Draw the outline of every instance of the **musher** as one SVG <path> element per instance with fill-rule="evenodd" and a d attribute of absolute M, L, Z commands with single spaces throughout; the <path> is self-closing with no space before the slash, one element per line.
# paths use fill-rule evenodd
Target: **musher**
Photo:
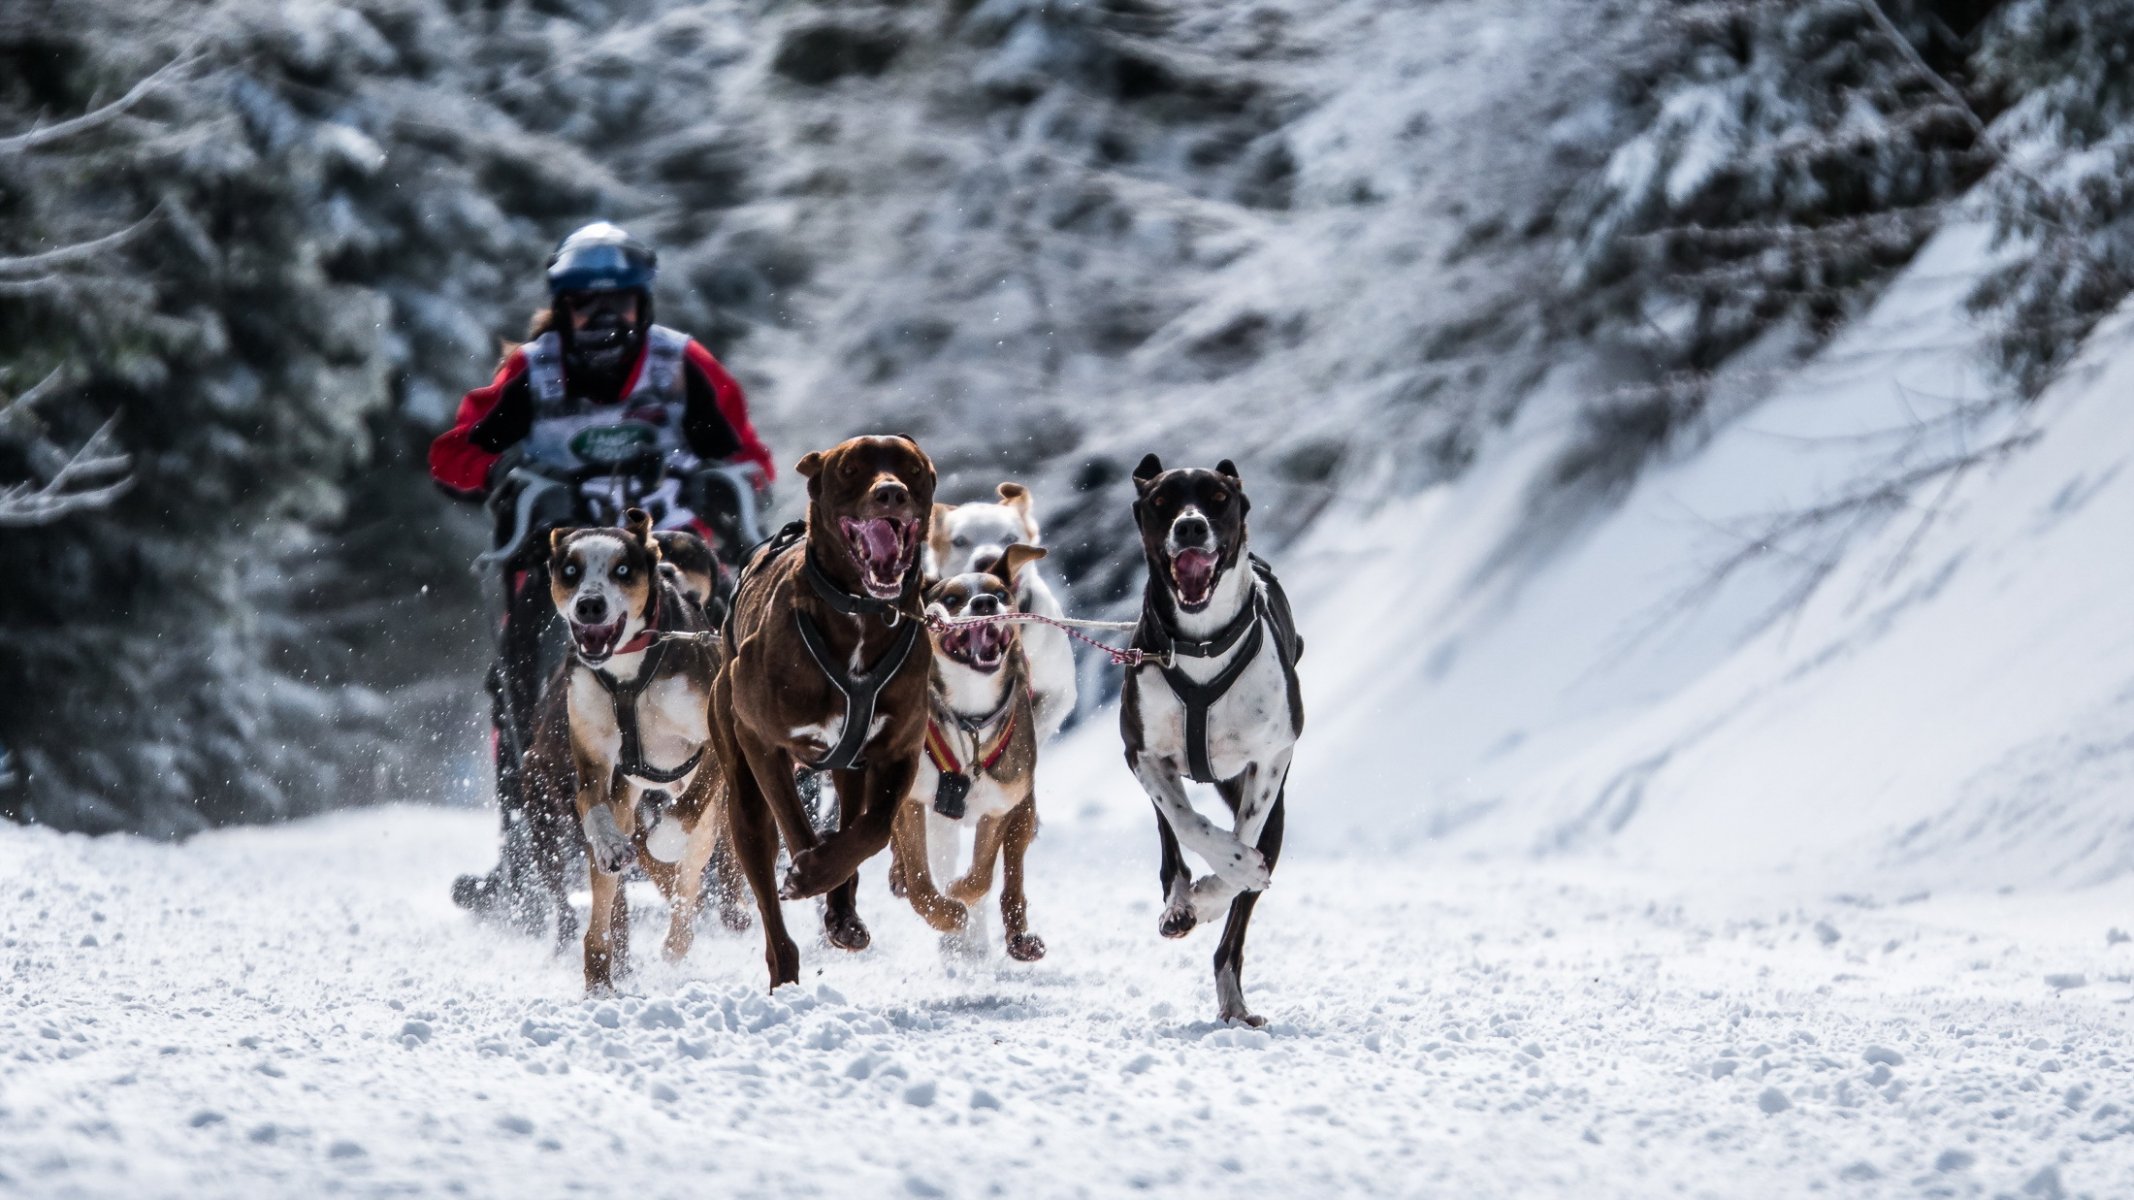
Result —
<path fill-rule="evenodd" d="M 507 589 L 507 612 L 498 661 L 490 680 L 496 729 L 497 792 L 504 825 L 504 858 L 487 877 L 463 876 L 453 890 L 461 905 L 489 912 L 507 907 L 527 920 L 528 846 L 519 768 L 542 681 L 542 638 L 553 617 L 543 571 L 547 530 L 528 528 L 531 505 L 513 501 L 531 486 L 544 499 L 536 521 L 549 524 L 619 523 L 622 507 L 645 507 L 660 528 L 691 528 L 712 543 L 718 558 L 732 565 L 744 551 L 732 511 L 736 504 L 763 512 L 775 473 L 770 455 L 751 425 L 743 389 L 703 345 L 687 335 L 652 322 L 656 253 L 619 227 L 605 222 L 584 226 L 566 237 L 546 262 L 550 305 L 534 314 L 527 342 L 508 350 L 492 382 L 465 395 L 452 428 L 434 440 L 428 456 L 432 477 L 457 498 L 488 501 L 497 519 L 497 552 Z"/>

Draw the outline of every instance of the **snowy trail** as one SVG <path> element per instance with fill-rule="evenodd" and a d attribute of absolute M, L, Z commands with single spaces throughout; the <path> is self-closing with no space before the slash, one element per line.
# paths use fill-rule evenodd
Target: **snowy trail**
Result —
<path fill-rule="evenodd" d="M 1104 822 L 1057 820 L 1033 853 L 1033 913 L 1052 955 L 1037 966 L 946 966 L 928 932 L 870 874 L 863 895 L 878 946 L 858 959 L 807 946 L 803 987 L 765 996 L 756 940 L 711 932 L 684 965 L 647 964 L 621 998 L 581 1000 L 575 962 L 469 922 L 445 897 L 451 873 L 487 860 L 488 815 L 391 807 L 206 836 L 181 846 L 0 828 L 0 939 L 10 963 L 0 1015 L 0 1193 L 38 1197 L 364 1194 L 939 1195 L 1031 1194 L 1605 1196 L 2126 1194 L 2134 1178 L 2134 1043 L 2128 1032 L 2130 946 L 2107 944 L 2111 913 L 2128 913 L 2126 889 L 2019 899 L 1758 904 L 1710 887 L 1675 894 L 1573 862 L 1423 867 L 1365 860 L 1285 862 L 1253 940 L 1248 985 L 1268 1033 L 1212 1025 L 1206 932 L 1179 946 L 1158 940 L 1149 847 Z"/>

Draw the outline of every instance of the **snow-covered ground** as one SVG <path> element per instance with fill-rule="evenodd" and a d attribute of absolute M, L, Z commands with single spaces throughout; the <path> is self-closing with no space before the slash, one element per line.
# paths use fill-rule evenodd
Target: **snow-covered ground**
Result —
<path fill-rule="evenodd" d="M 1522 867 L 1311 857 L 1286 862 L 1257 922 L 1247 982 L 1267 1031 L 1212 1024 L 1207 932 L 1180 946 L 1157 938 L 1152 834 L 1105 811 L 1056 814 L 1033 852 L 1033 916 L 1052 953 L 1036 966 L 953 963 L 871 870 L 862 896 L 879 941 L 861 957 L 808 946 L 804 985 L 767 996 L 756 938 L 710 932 L 682 966 L 648 963 L 617 999 L 582 1000 L 576 962 L 468 920 L 445 897 L 450 874 L 487 862 L 492 831 L 484 814 L 399 807 L 202 836 L 180 846 L 0 829 L 0 940 L 10 966 L 0 994 L 0 1193 L 25 1196 L 505 1195 L 1422 1195 L 1445 1196 L 2124 1195 L 2134 1176 L 2134 1037 L 2127 1020 L 2134 947 L 2109 942 L 2131 889 L 1994 897 L 1729 897 L 1562 860 Z"/>

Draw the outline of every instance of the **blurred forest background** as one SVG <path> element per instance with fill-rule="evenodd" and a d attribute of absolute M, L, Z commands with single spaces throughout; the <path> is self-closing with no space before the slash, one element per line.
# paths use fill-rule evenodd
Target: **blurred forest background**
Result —
<path fill-rule="evenodd" d="M 429 486 L 422 449 L 537 304 L 540 259 L 583 220 L 618 219 L 661 249 L 660 317 L 703 338 L 739 375 L 781 464 L 847 433 L 908 429 L 941 461 L 951 500 L 1015 476 L 1035 486 L 1073 607 L 1097 613 L 1138 587 L 1122 479 L 1138 455 L 1239 460 L 1257 499 L 1256 534 L 1279 546 L 1337 504 L 1392 500 L 1461 474 L 1560 362 L 1599 364 L 1536 520 L 1599 508 L 1706 417 L 1714 374 L 1749 357 L 1779 373 L 1846 327 L 1948 222 L 1986 221 L 1997 234 L 1992 264 L 1966 299 L 2005 385 L 1984 405 L 2026 405 L 2134 286 L 2133 0 L 1412 0 L 16 0 L 0 10 L 0 812 L 22 821 L 163 835 L 410 795 L 476 800 L 493 601 L 467 569 L 484 529 Z"/>

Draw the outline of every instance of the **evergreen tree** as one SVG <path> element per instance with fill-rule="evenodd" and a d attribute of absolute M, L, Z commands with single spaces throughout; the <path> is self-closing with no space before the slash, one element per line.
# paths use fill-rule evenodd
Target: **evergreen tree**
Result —
<path fill-rule="evenodd" d="M 1990 198 L 2010 259 L 1980 285 L 1973 306 L 1989 316 L 2002 360 L 2028 395 L 2038 392 L 2096 324 L 2134 289 L 2134 136 L 2134 77 L 2128 69 L 2134 49 L 2134 4 L 2127 0 L 2015 0 L 1987 25 L 1978 55 L 1982 79 L 2015 100 L 1993 130 L 1997 141 L 2011 148 L 2009 165 L 1991 179 Z"/>

